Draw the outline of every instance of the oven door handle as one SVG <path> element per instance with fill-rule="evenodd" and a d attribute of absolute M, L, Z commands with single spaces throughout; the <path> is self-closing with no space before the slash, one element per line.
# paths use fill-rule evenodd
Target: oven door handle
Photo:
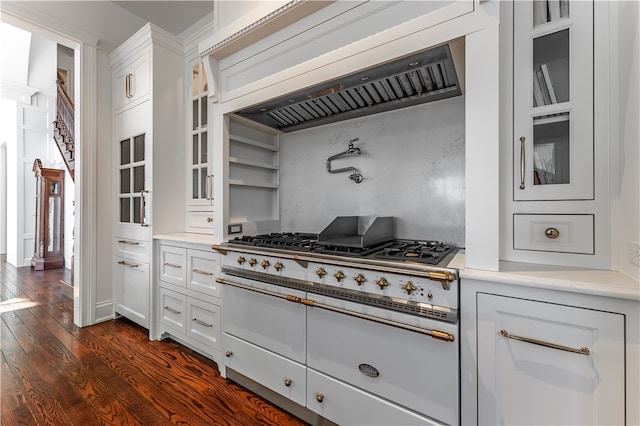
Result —
<path fill-rule="evenodd" d="M 319 303 L 311 299 L 298 297 L 291 295 L 286 295 L 263 289 L 260 289 L 221 278 L 217 278 L 216 283 L 228 285 L 274 297 L 285 299 L 289 301 L 304 304 L 305 306 L 319 308 L 379 323 L 396 327 L 419 333 L 428 335 L 435 339 L 450 342 L 454 342 L 455 336 L 450 333 L 434 329 L 425 329 L 394 321 L 365 314 L 350 310 Z"/>

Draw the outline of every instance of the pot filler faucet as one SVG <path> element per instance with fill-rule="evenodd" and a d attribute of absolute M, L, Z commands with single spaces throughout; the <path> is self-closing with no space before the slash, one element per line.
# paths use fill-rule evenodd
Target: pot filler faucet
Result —
<path fill-rule="evenodd" d="M 353 143 L 359 140 L 359 138 L 355 138 L 348 141 L 348 149 L 341 153 L 332 156 L 327 159 L 326 164 L 327 171 L 331 173 L 351 172 L 349 178 L 356 183 L 361 183 L 363 179 L 362 175 L 358 173 L 357 169 L 353 167 L 347 167 L 336 169 L 331 170 L 331 161 L 337 159 L 345 157 L 356 154 L 359 155 L 361 154 L 361 150 L 359 148 L 355 147 Z"/>

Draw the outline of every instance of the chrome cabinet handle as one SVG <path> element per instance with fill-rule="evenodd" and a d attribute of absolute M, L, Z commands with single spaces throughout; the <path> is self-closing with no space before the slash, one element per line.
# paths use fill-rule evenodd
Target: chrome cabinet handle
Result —
<path fill-rule="evenodd" d="M 523 136 L 519 138 L 520 142 L 520 185 L 519 187 L 521 190 L 525 189 L 525 137 Z"/>
<path fill-rule="evenodd" d="M 124 240 L 118 240 L 118 243 L 133 245 L 137 245 L 141 244 L 139 242 Z"/>
<path fill-rule="evenodd" d="M 196 318 L 193 318 L 192 321 L 199 325 L 209 328 L 212 328 L 213 326 L 213 324 L 209 323 L 207 323 Z"/>
<path fill-rule="evenodd" d="M 131 78 L 133 74 L 129 73 L 128 73 L 125 78 L 125 95 L 127 98 L 131 98 L 133 97 L 131 93 Z"/>
<path fill-rule="evenodd" d="M 164 264 L 164 265 L 169 267 L 174 268 L 180 269 L 182 267 L 181 265 L 167 262 L 165 263 Z"/>
<path fill-rule="evenodd" d="M 144 194 L 150 192 L 147 190 L 142 190 L 140 191 L 141 195 L 141 226 L 143 227 L 147 227 L 150 225 L 146 223 L 145 205 L 146 204 L 145 200 L 145 196 Z"/>
<path fill-rule="evenodd" d="M 213 272 L 210 272 L 198 269 L 192 269 L 192 272 L 204 275 L 210 276 L 214 275 Z"/>
<path fill-rule="evenodd" d="M 586 355 L 590 355 L 590 351 L 587 347 L 582 347 L 578 349 L 553 343 L 543 341 L 531 338 L 524 337 L 511 334 L 506 331 L 507 330 L 502 329 L 500 333 L 503 337 L 524 342 L 546 347 L 579 354 Z"/>
<path fill-rule="evenodd" d="M 213 200 L 213 175 L 208 175 L 206 179 L 206 199 L 209 200 Z"/>
<path fill-rule="evenodd" d="M 166 306 L 163 308 L 171 313 L 176 314 L 181 314 L 181 311 L 179 311 L 167 306 Z"/>
<path fill-rule="evenodd" d="M 117 264 L 129 266 L 130 267 L 135 268 L 139 267 L 139 264 L 135 264 L 129 263 L 123 260 L 117 262 L 119 263 Z"/>

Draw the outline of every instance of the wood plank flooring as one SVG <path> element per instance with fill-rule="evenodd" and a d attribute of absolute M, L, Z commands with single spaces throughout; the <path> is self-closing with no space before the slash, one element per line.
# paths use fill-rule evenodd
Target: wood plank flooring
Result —
<path fill-rule="evenodd" d="M 62 269 L 36 272 L 28 268 L 15 268 L 5 262 L 3 258 L 0 262 L 0 347 L 1 351 L 0 398 L 1 425 L 172 425 L 305 425 L 302 421 L 281 410 L 241 387 L 220 377 L 214 362 L 171 340 L 149 342 L 146 330 L 124 319 L 113 320 L 80 329 L 73 324 L 73 305 L 71 289 L 59 281 L 68 277 L 69 272 Z"/>

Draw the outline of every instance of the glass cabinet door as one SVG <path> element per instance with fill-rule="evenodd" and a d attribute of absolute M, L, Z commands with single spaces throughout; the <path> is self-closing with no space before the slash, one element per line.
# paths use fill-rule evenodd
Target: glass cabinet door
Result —
<path fill-rule="evenodd" d="M 208 82 L 202 62 L 197 62 L 191 66 L 191 132 L 189 164 L 189 180 L 191 188 L 189 205 L 212 205 L 212 181 L 213 177 L 210 172 L 210 154 L 208 136 L 208 113 L 207 106 Z"/>
<path fill-rule="evenodd" d="M 538 0 L 530 2 L 514 2 L 514 200 L 548 200 L 593 199 L 593 38 L 592 33 L 593 3 L 582 1 L 573 2 L 566 0 Z"/>
<path fill-rule="evenodd" d="M 146 166 L 145 147 L 145 134 L 141 134 L 120 141 L 119 148 L 120 152 L 119 161 L 119 222 L 123 224 L 137 224 L 143 226 L 148 226 L 148 220 L 145 212 L 146 176 L 145 170 Z"/>

